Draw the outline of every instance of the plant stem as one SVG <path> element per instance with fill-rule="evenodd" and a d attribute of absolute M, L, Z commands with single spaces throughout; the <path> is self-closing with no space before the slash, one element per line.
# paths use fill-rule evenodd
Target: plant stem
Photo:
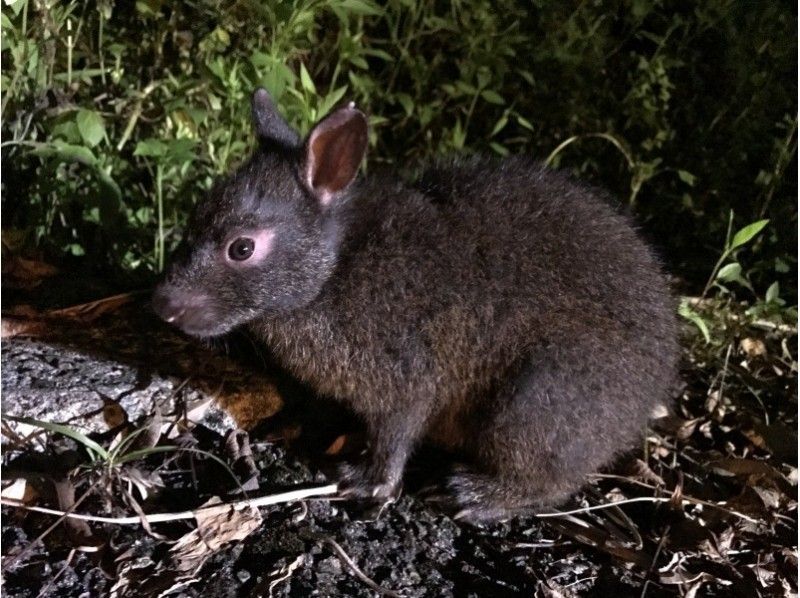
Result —
<path fill-rule="evenodd" d="M 68 32 L 67 41 L 67 86 L 71 88 L 72 80 L 72 51 L 73 47 L 72 26 L 72 21 L 68 17 L 67 22 L 67 28 Z"/>
<path fill-rule="evenodd" d="M 717 274 L 720 268 L 731 252 L 731 250 L 729 246 L 733 220 L 733 211 L 730 211 L 729 219 L 725 242 L 725 247 L 720 257 L 716 263 L 706 284 L 700 297 L 704 299 L 713 284 Z"/>
<path fill-rule="evenodd" d="M 157 204 L 158 234 L 156 246 L 156 254 L 157 268 L 159 273 L 163 271 L 164 261 L 164 229 L 163 206 L 163 167 L 159 164 L 156 168 L 156 182 Z"/>

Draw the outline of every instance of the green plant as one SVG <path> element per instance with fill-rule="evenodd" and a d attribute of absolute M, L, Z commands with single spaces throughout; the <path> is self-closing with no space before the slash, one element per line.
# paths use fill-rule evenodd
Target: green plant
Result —
<path fill-rule="evenodd" d="M 742 267 L 737 258 L 738 251 L 752 241 L 764 228 L 770 220 L 759 220 L 744 227 L 731 236 L 732 227 L 734 216 L 731 210 L 728 222 L 728 227 L 723 250 L 717 262 L 713 268 L 701 295 L 705 297 L 714 284 L 723 290 L 727 290 L 722 283 L 736 282 L 754 293 L 752 285 L 743 273 Z"/>
<path fill-rule="evenodd" d="M 75 428 L 67 425 L 44 421 L 28 417 L 21 417 L 6 415 L 4 419 L 23 424 L 36 427 L 49 432 L 63 435 L 74 440 L 87 451 L 90 461 L 90 467 L 99 469 L 107 476 L 118 475 L 120 468 L 124 465 L 157 453 L 173 453 L 184 452 L 197 454 L 213 460 L 229 473 L 236 484 L 239 484 L 238 479 L 226 463 L 214 454 L 199 449 L 169 445 L 147 446 L 140 448 L 134 448 L 136 440 L 148 431 L 147 427 L 138 428 L 121 438 L 109 448 L 105 448 Z"/>
<path fill-rule="evenodd" d="M 785 4 L 764 2 L 755 7 L 727 0 L 713 0 L 697 5 L 649 1 L 569 4 L 538 0 L 526 6 L 512 0 L 460 0 L 444 3 L 397 0 L 305 0 L 169 3 L 159 0 L 45 3 L 41 0 L 9 0 L 2 11 L 2 135 L 4 231 L 24 240 L 27 251 L 44 251 L 52 260 L 79 260 L 99 267 L 156 273 L 179 240 L 187 209 L 251 148 L 248 97 L 254 87 L 265 85 L 291 123 L 302 131 L 338 102 L 353 99 L 371 115 L 370 170 L 379 164 L 411 165 L 444 153 L 528 153 L 608 188 L 630 206 L 692 290 L 699 294 L 718 255 L 703 239 L 724 235 L 731 210 L 747 221 L 770 220 L 760 243 L 740 263 L 751 286 L 764 289 L 777 280 L 788 306 L 796 301 L 796 259 L 786 248 L 796 245 L 796 14 Z"/>

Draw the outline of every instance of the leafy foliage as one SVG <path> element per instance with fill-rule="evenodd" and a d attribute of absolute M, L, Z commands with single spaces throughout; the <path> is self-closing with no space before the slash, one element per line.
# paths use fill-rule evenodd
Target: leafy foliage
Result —
<path fill-rule="evenodd" d="M 43 3 L 39 0 L 6 0 L 2 17 L 2 97 L 4 242 L 27 249 L 39 247 L 56 256 L 73 255 L 94 264 L 157 272 L 176 241 L 189 206 L 248 151 L 251 143 L 248 96 L 258 84 L 267 87 L 291 122 L 302 131 L 340 101 L 352 98 L 372 116 L 370 168 L 385 162 L 404 166 L 437 154 L 459 152 L 528 153 L 601 184 L 630 206 L 692 291 L 699 293 L 719 254 L 733 213 L 735 227 L 770 220 L 740 259 L 713 270 L 718 281 L 743 281 L 734 290 L 750 301 L 776 288 L 796 303 L 796 263 L 791 250 L 796 244 L 796 14 L 788 3 L 747 4 L 729 0 L 687 4 L 668 0 L 623 0 L 574 4 L 537 0 L 527 5 L 510 0 L 461 0 L 441 2 L 350 0 L 210 1 L 168 3 L 160 0 Z"/>

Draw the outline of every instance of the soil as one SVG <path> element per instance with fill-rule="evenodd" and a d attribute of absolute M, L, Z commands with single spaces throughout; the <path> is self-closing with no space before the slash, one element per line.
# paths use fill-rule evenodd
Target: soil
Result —
<path fill-rule="evenodd" d="M 555 518 L 530 517 L 478 528 L 454 520 L 435 503 L 436 482 L 452 461 L 426 446 L 412 460 L 401 499 L 381 509 L 326 497 L 260 508 L 263 519 L 254 532 L 212 550 L 183 576 L 173 543 L 196 529 L 193 520 L 154 524 L 149 532 L 141 525 L 92 523 L 77 531 L 51 516 L 4 505 L 2 512 L 3 594 L 10 597 L 71 596 L 434 596 L 787 596 L 797 592 L 797 476 L 795 371 L 766 363 L 756 368 L 735 345 L 735 359 L 703 361 L 687 349 L 686 385 L 676 397 L 676 413 L 655 421 L 644 445 L 588 484 L 564 509 L 585 510 Z M 337 406 L 312 395 L 273 366 L 264 350 L 241 336 L 205 347 L 160 324 L 149 312 L 145 299 L 136 296 L 125 304 L 73 313 L 16 312 L 14 333 L 2 343 L 2 413 L 68 424 L 107 448 L 119 432 L 178 420 L 195 405 L 203 405 L 197 423 L 175 439 L 156 433 L 153 444 L 187 443 L 202 453 L 153 452 L 118 470 L 124 480 L 136 474 L 153 485 L 146 500 L 134 493 L 143 512 L 156 513 L 196 509 L 213 495 L 228 503 L 242 498 L 235 481 L 208 453 L 226 461 L 244 483 L 248 478 L 225 438 L 233 427 L 245 428 L 253 455 L 249 497 L 328 483 L 325 474 L 337 460 L 353 458 L 361 448 L 358 421 Z M 93 489 L 75 512 L 116 516 L 133 514 L 132 506 L 96 464 L 90 467 L 82 441 L 47 432 L 24 442 L 10 434 L 4 421 L 3 481 L 23 479 L 35 495 L 28 505 L 64 507 L 63 481 L 76 498 Z M 769 332 L 759 336 L 767 355 L 781 355 L 788 336 Z M 587 508 L 634 497 L 639 501 L 591 511 Z M 796 333 L 788 335 L 789 357 L 796 360 Z M 727 380 L 720 386 L 720 372 L 729 372 Z"/>

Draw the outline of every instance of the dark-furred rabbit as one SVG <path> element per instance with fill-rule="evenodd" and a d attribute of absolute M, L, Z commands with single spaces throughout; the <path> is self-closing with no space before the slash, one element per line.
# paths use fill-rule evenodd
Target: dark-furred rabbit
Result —
<path fill-rule="evenodd" d="M 460 516 L 476 522 L 501 519 L 525 510 L 558 504 L 579 488 L 585 475 L 609 463 L 639 438 L 654 407 L 666 402 L 676 377 L 677 352 L 675 307 L 657 260 L 629 223 L 593 190 L 525 158 L 466 158 L 434 163 L 411 185 L 395 177 L 356 177 L 367 146 L 367 118 L 351 104 L 324 117 L 303 141 L 281 116 L 264 89 L 253 95 L 253 113 L 259 144 L 250 160 L 218 184 L 197 207 L 182 242 L 153 298 L 156 312 L 189 334 L 207 338 L 246 325 L 290 372 L 320 393 L 343 401 L 366 421 L 370 450 L 367 461 L 343 467 L 339 487 L 347 495 L 388 499 L 397 493 L 409 454 L 424 438 L 461 454 L 470 467 L 457 469 L 445 483 Z"/>

